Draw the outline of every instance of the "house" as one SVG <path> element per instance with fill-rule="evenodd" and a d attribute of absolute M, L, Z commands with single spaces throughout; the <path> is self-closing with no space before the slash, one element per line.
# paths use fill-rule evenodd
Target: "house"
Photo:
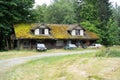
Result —
<path fill-rule="evenodd" d="M 77 24 L 72 25 L 58 24 L 43 24 L 35 23 L 33 24 L 18 24 L 14 25 L 15 38 L 14 41 L 14 46 L 19 49 L 34 49 L 36 48 L 36 44 L 39 43 L 44 43 L 48 49 L 55 48 L 63 48 L 65 45 L 70 43 L 75 44 L 78 46 L 88 45 L 86 46 L 88 46 L 100 38 L 94 33 L 84 29 L 84 28 Z"/>

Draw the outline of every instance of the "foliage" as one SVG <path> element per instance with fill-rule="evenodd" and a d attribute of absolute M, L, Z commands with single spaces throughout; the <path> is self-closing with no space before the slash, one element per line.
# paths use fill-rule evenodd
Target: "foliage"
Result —
<path fill-rule="evenodd" d="M 80 4 L 77 9 L 81 9 L 79 11 L 80 22 L 81 20 L 82 25 L 83 25 L 90 30 L 95 32 L 99 34 L 101 38 L 101 43 L 105 45 L 106 45 L 106 43 L 109 45 L 110 45 L 110 42 L 106 42 L 106 38 L 107 39 L 111 40 L 110 39 L 106 34 L 105 36 L 107 29 L 109 30 L 110 29 L 106 27 L 108 26 L 107 25 L 109 21 L 109 19 L 112 15 L 111 4 L 110 5 L 109 0 L 82 0 L 82 2 L 80 2 Z"/>
<path fill-rule="evenodd" d="M 116 3 L 116 6 L 112 8 L 113 12 L 113 17 L 115 22 L 117 22 L 118 28 L 118 36 L 120 36 L 120 5 L 119 7 Z M 120 37 L 118 37 L 119 41 L 119 45 L 120 43 Z"/>
<path fill-rule="evenodd" d="M 94 23 L 94 20 L 96 23 L 97 19 L 97 15 L 96 6 L 95 6 L 97 2 L 96 0 L 80 0 L 82 1 L 77 4 L 76 5 L 76 11 L 78 14 L 76 14 L 79 22 L 89 21 L 90 23 Z M 77 12 L 77 11 L 78 11 L 79 12 Z"/>
<path fill-rule="evenodd" d="M 102 36 L 107 36 L 103 38 L 104 40 L 103 44 L 104 43 L 106 45 L 118 45 L 119 41 L 119 38 L 118 31 L 119 33 L 118 28 L 117 22 L 114 21 L 114 20 L 110 18 L 110 19 L 106 27 L 106 31 L 103 35 L 102 33 Z"/>
<path fill-rule="evenodd" d="M 109 0 L 97 0 L 96 9 L 97 7 L 97 13 L 99 25 L 97 25 L 97 27 L 100 33 L 99 32 L 101 39 L 101 43 L 108 46 L 108 45 L 112 45 L 111 44 L 109 40 L 112 39 L 110 37 L 111 33 L 110 32 L 112 28 L 109 27 L 111 26 L 107 24 L 109 24 L 109 20 L 112 16 L 111 3 L 110 4 Z"/>
<path fill-rule="evenodd" d="M 33 7 L 34 0 L 28 0 L 30 1 L 26 0 L 6 0 L 8 1 L 1 0 L 0 3 L 0 20 L 1 18 L 0 23 L 0 50 L 5 48 L 6 42 L 6 40 L 10 39 L 10 35 L 13 33 L 13 29 L 12 27 L 14 23 L 25 22 L 31 22 L 33 19 L 33 15 L 31 13 L 32 8 L 31 10 L 32 6 Z"/>
<path fill-rule="evenodd" d="M 74 10 L 73 3 L 74 0 L 54 0 L 54 3 L 52 5 L 48 6 L 44 5 L 46 4 L 39 6 L 37 6 L 35 10 L 38 15 L 36 16 L 37 20 L 37 22 L 45 23 L 49 23 L 64 24 L 69 24 L 76 23 Z"/>
<path fill-rule="evenodd" d="M 34 12 L 36 15 L 35 20 L 36 18 L 36 22 L 43 23 L 48 23 L 46 22 L 47 20 L 47 6 L 48 5 L 44 4 L 40 6 L 35 7 L 37 8 L 33 10 L 35 11 Z"/>
<path fill-rule="evenodd" d="M 85 26 L 83 27 L 90 31 L 92 31 L 98 33 L 98 29 L 96 28 L 95 24 L 93 24 L 88 21 L 85 21 L 80 23 L 82 26 Z"/>

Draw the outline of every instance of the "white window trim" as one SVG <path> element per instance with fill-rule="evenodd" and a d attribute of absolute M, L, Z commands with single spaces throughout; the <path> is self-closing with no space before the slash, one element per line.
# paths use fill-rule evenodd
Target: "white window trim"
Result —
<path fill-rule="evenodd" d="M 34 35 L 49 35 L 49 29 L 45 28 L 38 28 L 34 30 Z M 43 31 L 44 31 L 44 32 L 43 33 Z"/>
<path fill-rule="evenodd" d="M 35 29 L 34 33 L 35 35 L 39 35 L 39 29 Z"/>
<path fill-rule="evenodd" d="M 72 36 L 75 36 L 75 30 L 72 30 L 71 33 Z"/>
<path fill-rule="evenodd" d="M 74 29 L 76 30 L 72 30 L 71 33 L 72 36 L 84 36 L 84 30 L 82 29 Z M 77 31 L 77 30 L 79 30 L 78 34 Z"/>
<path fill-rule="evenodd" d="M 44 29 L 44 31 L 45 35 L 49 35 L 49 29 L 45 28 L 47 29 Z"/>

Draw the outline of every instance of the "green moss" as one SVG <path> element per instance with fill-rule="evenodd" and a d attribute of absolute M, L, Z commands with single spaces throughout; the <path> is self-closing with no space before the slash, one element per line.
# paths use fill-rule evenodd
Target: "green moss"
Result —
<path fill-rule="evenodd" d="M 70 33 L 69 35 L 67 31 L 68 27 L 69 26 L 61 25 L 50 25 L 48 26 L 52 29 L 51 32 L 54 38 L 61 39 L 69 39 L 71 37 Z"/>
<path fill-rule="evenodd" d="M 36 27 L 36 24 L 16 24 L 15 26 L 14 24 L 15 35 L 16 33 L 16 38 L 21 39 L 54 39 L 52 38 L 57 39 L 87 39 L 85 38 L 94 39 L 98 39 L 99 38 L 95 33 L 88 31 L 85 32 L 85 35 L 89 37 L 81 36 L 73 36 L 69 34 L 67 30 L 69 29 L 69 25 L 64 25 L 52 24 L 48 24 L 48 26 L 51 30 L 50 33 L 51 34 L 47 36 L 45 35 L 35 36 L 31 31 L 31 29 Z"/>
<path fill-rule="evenodd" d="M 31 24 L 18 24 L 14 26 L 15 34 L 16 34 L 16 38 L 25 39 L 25 38 L 30 39 L 34 39 L 32 38 L 36 39 L 40 39 L 38 38 L 43 39 L 49 39 L 54 37 L 47 35 L 49 36 L 44 35 L 46 36 L 42 35 L 40 36 L 36 36 L 31 33 L 31 29 L 34 27 L 30 25 L 33 25 Z"/>

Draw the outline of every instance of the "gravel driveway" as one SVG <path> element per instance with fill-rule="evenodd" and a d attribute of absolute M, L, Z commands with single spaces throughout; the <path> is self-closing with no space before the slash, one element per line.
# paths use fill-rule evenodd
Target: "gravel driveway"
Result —
<path fill-rule="evenodd" d="M 71 52 L 57 53 L 44 54 L 40 54 L 33 56 L 23 57 L 8 59 L 4 60 L 0 60 L 0 76 L 2 76 L 2 74 L 9 70 L 11 68 L 15 66 L 26 62 L 34 59 L 46 57 L 57 56 L 69 55 L 74 54 L 81 54 L 94 52 L 98 51 L 96 50 L 87 50 L 85 51 L 77 51 Z"/>

